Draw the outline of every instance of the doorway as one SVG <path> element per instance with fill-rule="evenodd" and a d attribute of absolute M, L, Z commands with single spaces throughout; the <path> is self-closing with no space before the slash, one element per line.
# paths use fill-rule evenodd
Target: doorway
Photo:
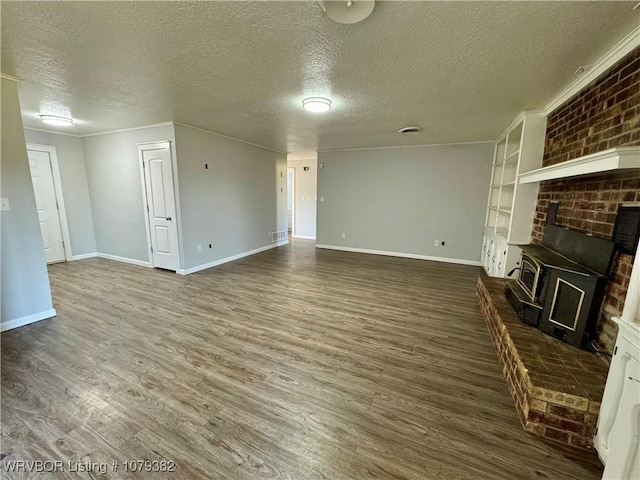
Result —
<path fill-rule="evenodd" d="M 171 149 L 171 143 L 168 141 L 138 144 L 140 164 L 145 217 L 146 221 L 150 263 L 152 267 L 174 271 L 178 270 L 179 260 L 176 208 Z"/>
<path fill-rule="evenodd" d="M 60 175 L 56 149 L 54 146 L 31 144 L 27 144 L 27 151 L 37 211 L 46 263 L 49 264 L 67 261 L 72 257 L 71 249 Z"/>
<path fill-rule="evenodd" d="M 287 167 L 287 204 L 288 226 L 288 231 L 290 236 L 295 236 L 295 215 L 294 211 L 295 207 L 295 168 L 291 167 Z"/>

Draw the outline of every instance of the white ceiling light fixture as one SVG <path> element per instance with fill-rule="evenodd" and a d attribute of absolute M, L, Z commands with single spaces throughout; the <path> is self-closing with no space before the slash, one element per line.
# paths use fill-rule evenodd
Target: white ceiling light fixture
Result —
<path fill-rule="evenodd" d="M 75 124 L 72 118 L 65 117 L 52 115 L 39 115 L 42 122 L 50 125 L 63 126 L 69 126 Z"/>
<path fill-rule="evenodd" d="M 329 99 L 322 97 L 308 97 L 310 98 L 305 98 L 302 102 L 304 109 L 310 112 L 317 113 L 321 113 L 329 111 L 331 108 L 332 103 Z"/>
<path fill-rule="evenodd" d="M 325 1 L 319 0 L 318 4 L 326 13 L 329 18 L 337 23 L 346 24 L 352 24 L 357 23 L 367 18 L 372 12 L 375 6 L 375 0 L 327 0 Z"/>

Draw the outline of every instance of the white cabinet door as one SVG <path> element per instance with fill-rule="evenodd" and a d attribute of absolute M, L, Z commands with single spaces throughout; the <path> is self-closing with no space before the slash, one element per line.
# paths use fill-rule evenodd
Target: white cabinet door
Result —
<path fill-rule="evenodd" d="M 507 258 L 508 248 L 507 244 L 500 242 L 496 242 L 495 267 L 495 277 L 504 277 L 505 273 Z"/>
<path fill-rule="evenodd" d="M 603 479 L 613 480 L 640 479 L 640 356 L 637 347 L 633 346 L 627 339 L 619 335 L 616 345 L 616 353 L 613 358 L 608 376 L 599 417 L 597 434 L 594 443 L 606 467 L 604 472 Z"/>

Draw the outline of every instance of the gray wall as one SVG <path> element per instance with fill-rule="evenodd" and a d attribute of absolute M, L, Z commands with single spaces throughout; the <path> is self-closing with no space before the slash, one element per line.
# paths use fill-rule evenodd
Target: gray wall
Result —
<path fill-rule="evenodd" d="M 361 150 L 318 153 L 318 164 L 325 164 L 318 172 L 318 221 L 317 244 L 447 258 L 468 261 L 479 261 L 493 150 L 493 143 Z M 445 240 L 445 246 L 434 247 L 434 240 Z M 346 233 L 346 238 L 341 238 L 341 232 Z"/>
<path fill-rule="evenodd" d="M 137 143 L 167 140 L 174 140 L 173 125 L 167 125 L 139 129 L 122 132 L 84 137 L 83 142 L 87 177 L 90 195 L 97 252 L 145 262 L 149 260 L 138 153 Z"/>
<path fill-rule="evenodd" d="M 42 313 L 53 308 L 48 276 L 27 156 L 16 82 L 1 78 L 1 113 L 0 196 L 9 199 L 10 211 L 1 211 L 0 216 L 1 232 L 0 236 L 1 286 L 1 298 L 0 319 L 4 327 L 10 322 L 21 318 Z"/>
<path fill-rule="evenodd" d="M 55 146 L 58 160 L 62 185 L 62 195 L 64 200 L 71 245 L 72 255 L 78 255 L 96 253 L 96 245 L 84 157 L 82 138 L 33 130 L 25 129 L 25 136 L 27 143 Z"/>
<path fill-rule="evenodd" d="M 295 221 L 295 236 L 316 237 L 316 206 L 317 184 L 317 161 L 314 157 L 309 159 L 304 159 L 288 160 L 287 165 L 289 167 L 295 168 L 295 203 L 294 207 Z M 309 167 L 309 171 L 304 171 L 304 166 Z"/>
<path fill-rule="evenodd" d="M 179 190 L 180 220 L 182 235 L 182 269 L 188 269 L 273 244 L 267 231 L 287 230 L 286 203 L 286 156 L 275 152 L 177 124 L 175 128 Z M 196 251 L 199 243 L 204 247 L 202 252 Z M 207 248 L 211 242 L 213 249 Z M 203 166 L 208 163 L 208 170 Z"/>

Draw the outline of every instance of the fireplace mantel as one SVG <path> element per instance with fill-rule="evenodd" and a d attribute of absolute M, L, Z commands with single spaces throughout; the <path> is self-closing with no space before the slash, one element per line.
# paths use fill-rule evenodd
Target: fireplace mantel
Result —
<path fill-rule="evenodd" d="M 518 176 L 520 184 L 525 184 L 572 177 L 596 174 L 628 169 L 640 169 L 640 147 L 619 147 L 606 150 L 549 166 L 523 173 Z"/>

